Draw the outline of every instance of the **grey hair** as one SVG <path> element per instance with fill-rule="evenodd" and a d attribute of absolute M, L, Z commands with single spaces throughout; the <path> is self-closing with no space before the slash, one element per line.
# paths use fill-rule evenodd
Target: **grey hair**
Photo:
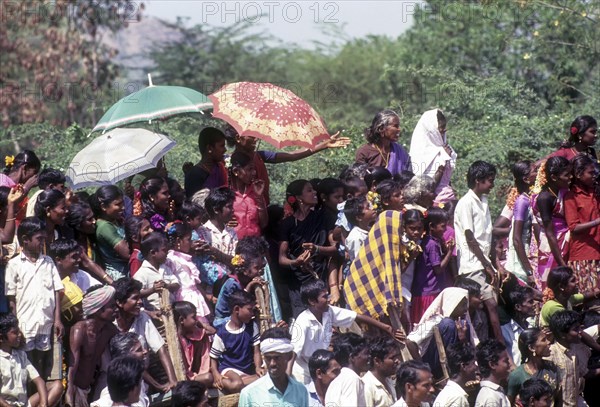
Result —
<path fill-rule="evenodd" d="M 418 203 L 421 198 L 423 193 L 426 192 L 435 193 L 436 185 L 434 179 L 430 177 L 425 175 L 416 176 L 411 179 L 406 186 L 403 191 L 403 196 L 405 203 L 412 204 Z"/>
<path fill-rule="evenodd" d="M 370 127 L 365 130 L 365 138 L 367 142 L 372 143 L 378 143 L 382 137 L 382 133 L 386 126 L 395 118 L 399 119 L 399 115 L 395 111 L 387 109 L 376 114 L 372 122 Z"/>
<path fill-rule="evenodd" d="M 109 345 L 109 351 L 112 359 L 130 354 L 135 344 L 139 341 L 139 337 L 136 333 L 130 332 L 126 332 L 124 333 L 120 333 L 116 335 L 110 340 Z"/>

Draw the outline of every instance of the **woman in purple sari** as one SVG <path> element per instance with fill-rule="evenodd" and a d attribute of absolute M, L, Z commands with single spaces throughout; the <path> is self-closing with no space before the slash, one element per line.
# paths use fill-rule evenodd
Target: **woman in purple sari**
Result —
<path fill-rule="evenodd" d="M 567 266 L 566 254 L 568 249 L 569 231 L 564 212 L 564 197 L 568 189 L 572 175 L 570 162 L 565 157 L 551 157 L 540 166 L 532 198 L 532 209 L 535 220 L 540 226 L 540 234 L 539 238 L 537 280 L 541 282 L 544 289 L 548 274 L 550 270 L 558 266 Z"/>
<path fill-rule="evenodd" d="M 401 146 L 397 142 L 400 135 L 400 120 L 398 114 L 392 110 L 383 110 L 375 116 L 370 127 L 365 130 L 365 138 L 367 142 L 356 151 L 356 162 L 366 164 L 370 167 L 380 166 L 388 169 L 394 176 L 404 171 L 412 171 L 411 159 L 407 151 Z"/>

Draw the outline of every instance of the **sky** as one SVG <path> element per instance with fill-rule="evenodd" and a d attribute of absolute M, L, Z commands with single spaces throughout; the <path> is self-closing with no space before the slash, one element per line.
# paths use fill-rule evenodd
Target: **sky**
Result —
<path fill-rule="evenodd" d="M 202 24 L 221 27 L 247 21 L 258 31 L 267 33 L 287 43 L 293 43 L 309 48 L 314 41 L 324 41 L 329 37 L 324 33 L 342 29 L 347 38 L 360 38 L 372 34 L 396 37 L 410 26 L 414 10 L 419 2 L 414 0 L 315 1 L 260 0 L 256 1 L 213 1 L 191 0 L 144 0 L 145 9 L 143 14 L 157 17 L 169 21 L 175 21 L 177 17 L 189 17 L 188 25 Z"/>

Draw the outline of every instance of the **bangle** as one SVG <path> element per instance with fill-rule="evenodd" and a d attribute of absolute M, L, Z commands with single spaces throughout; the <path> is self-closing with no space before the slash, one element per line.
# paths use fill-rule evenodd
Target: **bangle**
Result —
<path fill-rule="evenodd" d="M 7 220 L 5 222 L 15 221 L 16 219 L 16 217 L 12 217 L 14 218 L 5 219 Z"/>
<path fill-rule="evenodd" d="M 319 253 L 319 246 L 315 245 L 315 253 L 313 254 L 318 255 Z"/>
<path fill-rule="evenodd" d="M 338 286 L 338 284 L 336 283 L 332 283 L 334 284 L 329 284 L 329 287 L 332 288 Z"/>
<path fill-rule="evenodd" d="M 106 272 L 102 277 L 103 280 L 106 281 L 107 281 L 108 274 Z"/>

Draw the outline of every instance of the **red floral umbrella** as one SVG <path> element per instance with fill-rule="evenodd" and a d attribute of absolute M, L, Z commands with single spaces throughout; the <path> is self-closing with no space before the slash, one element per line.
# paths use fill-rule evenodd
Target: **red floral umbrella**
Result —
<path fill-rule="evenodd" d="M 231 124 L 241 136 L 252 136 L 268 142 L 278 148 L 289 146 L 303 146 L 307 148 L 315 147 L 318 143 L 331 138 L 322 119 L 310 105 L 290 91 L 269 83 L 238 82 L 225 85 L 221 89 L 209 96 L 213 104 L 213 116 Z"/>

